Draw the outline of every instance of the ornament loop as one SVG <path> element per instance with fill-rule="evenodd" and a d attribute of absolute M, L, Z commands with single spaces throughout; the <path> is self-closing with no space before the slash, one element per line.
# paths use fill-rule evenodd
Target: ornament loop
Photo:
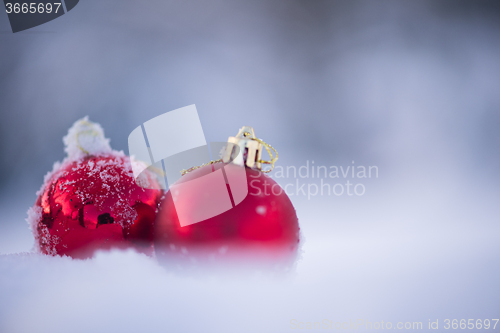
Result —
<path fill-rule="evenodd" d="M 235 137 L 229 137 L 227 146 L 222 158 L 223 162 L 227 163 L 231 162 L 240 165 L 244 165 L 250 168 L 255 168 L 265 173 L 268 173 L 273 170 L 275 162 L 278 160 L 278 154 L 275 148 L 262 140 L 257 138 L 253 128 L 249 126 L 243 126 Z M 269 161 L 262 159 L 262 153 L 263 147 L 266 149 L 270 156 L 271 160 Z M 242 153 L 234 157 L 234 149 L 229 144 L 238 146 Z M 267 170 L 262 170 L 262 164 L 267 164 L 271 165 L 271 168 Z"/>
<path fill-rule="evenodd" d="M 263 164 L 270 164 L 271 168 L 267 170 L 261 170 L 262 172 L 267 173 L 271 172 L 274 168 L 274 164 L 278 159 L 278 153 L 276 149 L 269 144 L 260 139 L 256 138 L 255 135 L 252 129 L 252 133 L 248 132 L 244 132 L 243 134 L 244 136 L 256 141 L 263 145 L 266 149 L 271 159 L 270 161 L 263 160 L 258 158 L 257 162 Z M 274 153 L 276 155 L 273 155 L 273 151 Z"/>
<path fill-rule="evenodd" d="M 207 163 L 203 164 L 199 166 L 192 167 L 188 169 L 184 169 L 180 171 L 182 176 L 184 176 L 186 174 L 199 168 L 201 168 L 208 165 L 212 165 L 213 164 L 222 162 L 222 159 L 217 159 L 219 160 L 213 160 Z"/>

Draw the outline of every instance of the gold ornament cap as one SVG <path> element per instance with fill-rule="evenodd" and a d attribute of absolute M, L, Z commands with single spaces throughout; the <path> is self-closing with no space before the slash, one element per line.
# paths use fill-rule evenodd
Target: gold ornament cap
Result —
<path fill-rule="evenodd" d="M 258 169 L 264 173 L 268 173 L 272 171 L 275 163 L 278 159 L 278 153 L 272 146 L 260 139 L 256 138 L 255 133 L 253 128 L 249 126 L 243 126 L 235 137 L 229 137 L 229 138 L 221 159 L 211 161 L 201 165 L 192 167 L 188 169 L 184 169 L 180 171 L 182 175 L 184 175 L 199 168 L 217 163 L 232 163 L 241 166 L 246 166 L 250 168 Z M 266 149 L 271 159 L 271 161 L 261 160 L 263 147 Z M 268 164 L 272 166 L 266 170 L 262 170 L 262 164 Z"/>
<path fill-rule="evenodd" d="M 229 137 L 227 146 L 222 156 L 222 162 L 227 163 L 233 163 L 237 165 L 244 166 L 255 169 L 262 170 L 262 164 L 270 164 L 271 168 L 262 172 L 269 172 L 274 168 L 274 164 L 278 158 L 278 153 L 274 148 L 260 139 L 256 138 L 255 133 L 253 128 L 249 126 L 243 126 L 239 131 L 235 137 Z M 262 160 L 263 147 L 265 147 L 271 157 L 271 161 L 266 161 Z M 275 154 L 275 157 L 272 152 L 273 150 Z"/>

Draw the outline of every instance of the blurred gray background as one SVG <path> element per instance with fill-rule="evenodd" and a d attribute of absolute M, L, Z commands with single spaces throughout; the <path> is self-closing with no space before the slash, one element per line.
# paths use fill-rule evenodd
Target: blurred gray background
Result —
<path fill-rule="evenodd" d="M 82 0 L 72 11 L 58 19 L 28 31 L 11 34 L 6 14 L 0 14 L 0 211 L 0 253 L 28 251 L 33 241 L 24 219 L 46 174 L 56 160 L 64 159 L 62 138 L 73 122 L 86 115 L 102 125 L 114 149 L 127 151 L 127 136 L 136 126 L 162 113 L 196 103 L 207 141 L 224 141 L 244 125 L 254 126 L 257 136 L 274 145 L 280 153 L 279 165 L 304 165 L 307 159 L 318 165 L 378 165 L 380 178 L 368 180 L 363 197 L 292 197 L 306 238 L 303 271 L 312 280 L 320 278 L 313 270 L 325 264 L 332 276 L 349 276 L 363 285 L 368 309 L 378 308 L 378 299 L 372 288 L 390 288 L 384 308 L 399 318 L 411 317 L 406 308 L 397 307 L 412 298 L 436 311 L 455 310 L 465 316 L 474 309 L 481 316 L 500 310 L 498 281 L 500 188 L 500 1 L 336 1 L 332 0 L 214 1 L 110 1 Z M 358 274 L 375 275 L 375 280 L 362 280 Z M 345 307 L 358 305 L 351 299 Z M 328 266 L 329 257 L 337 266 Z"/>
<path fill-rule="evenodd" d="M 102 1 L 84 0 L 74 10 L 50 23 L 12 35 L 6 14 L 0 16 L 0 107 L 2 118 L 0 125 L 0 204 L 9 215 L 0 222 L 3 227 L 18 228 L 27 207 L 33 203 L 44 174 L 64 156 L 62 138 L 75 120 L 87 115 L 102 125 L 114 149 L 127 151 L 127 136 L 136 126 L 162 113 L 191 104 L 197 104 L 207 141 L 224 141 L 244 124 L 255 127 L 257 135 L 277 147 L 280 153 L 280 165 L 303 165 L 307 159 L 323 165 L 377 165 L 384 180 L 376 182 L 387 190 L 388 180 L 426 182 L 429 187 L 441 187 L 435 182 L 449 179 L 470 194 L 467 183 L 499 186 L 500 154 L 500 3 L 496 1 L 195 1 Z M 400 186 L 398 196 L 413 191 Z"/>
<path fill-rule="evenodd" d="M 255 126 L 258 135 L 280 148 L 283 164 L 299 157 L 322 160 L 329 163 L 354 159 L 360 163 L 384 164 L 388 168 L 406 158 L 416 163 L 439 164 L 445 158 L 455 158 L 464 167 L 475 168 L 477 177 L 489 175 L 496 179 L 500 165 L 499 135 L 500 113 L 500 3 L 496 1 L 232 1 L 102 1 L 82 0 L 75 11 L 49 23 L 17 34 L 9 33 L 7 15 L 0 15 L 0 76 L 2 120 L 0 124 L 0 183 L 3 188 L 24 178 L 29 180 L 20 191 L 32 193 L 54 161 L 64 158 L 61 138 L 75 120 L 86 115 L 102 124 L 115 149 L 127 151 L 127 136 L 134 127 L 159 114 L 190 104 L 196 104 L 208 139 L 224 141 L 244 124 Z"/>

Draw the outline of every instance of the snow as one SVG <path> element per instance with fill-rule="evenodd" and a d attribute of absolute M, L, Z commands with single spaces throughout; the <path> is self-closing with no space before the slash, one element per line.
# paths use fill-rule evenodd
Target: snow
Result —
<path fill-rule="evenodd" d="M 42 215 L 42 208 L 37 206 L 33 206 L 35 207 L 30 207 L 27 212 L 28 216 L 26 220 L 28 223 L 31 229 L 33 230 L 36 228 L 37 224 L 40 219 Z"/>
<path fill-rule="evenodd" d="M 53 257 L 30 253 L 0 255 L 0 331 L 5 333 L 26 332 L 104 332 L 213 332 L 225 332 L 290 332 L 290 320 L 347 322 L 359 319 L 375 321 L 422 321 L 425 325 L 429 319 L 462 318 L 498 318 L 498 273 L 493 269 L 498 258 L 497 235 L 486 236 L 475 230 L 455 230 L 453 238 L 443 242 L 450 233 L 449 229 L 435 229 L 410 234 L 403 232 L 396 233 L 390 228 L 382 228 L 376 232 L 372 230 L 346 232 L 325 230 L 325 235 L 312 234 L 305 246 L 305 255 L 295 271 L 287 275 L 275 275 L 263 272 L 245 275 L 205 272 L 190 276 L 178 275 L 167 265 L 161 266 L 152 258 L 130 251 L 99 252 L 93 260 L 73 260 L 67 257 Z"/>

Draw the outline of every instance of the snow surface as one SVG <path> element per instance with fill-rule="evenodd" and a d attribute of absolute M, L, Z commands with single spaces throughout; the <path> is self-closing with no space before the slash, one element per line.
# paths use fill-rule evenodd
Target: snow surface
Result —
<path fill-rule="evenodd" d="M 496 269 L 498 248 L 496 234 L 487 237 L 476 230 L 458 230 L 443 244 L 445 237 L 450 237 L 450 229 L 434 229 L 430 232 L 396 233 L 389 228 L 376 232 L 372 230 L 313 234 L 304 245 L 305 255 L 294 272 L 285 276 L 262 272 L 244 275 L 217 273 L 209 270 L 192 276 L 177 275 L 168 267 L 161 266 L 152 258 L 130 251 L 99 252 L 94 259 L 85 261 L 25 253 L 0 256 L 0 332 L 176 332 L 290 332 L 290 320 L 307 321 L 333 320 L 334 322 L 364 319 L 375 321 L 423 321 L 450 318 L 498 318 L 499 273 Z"/>

